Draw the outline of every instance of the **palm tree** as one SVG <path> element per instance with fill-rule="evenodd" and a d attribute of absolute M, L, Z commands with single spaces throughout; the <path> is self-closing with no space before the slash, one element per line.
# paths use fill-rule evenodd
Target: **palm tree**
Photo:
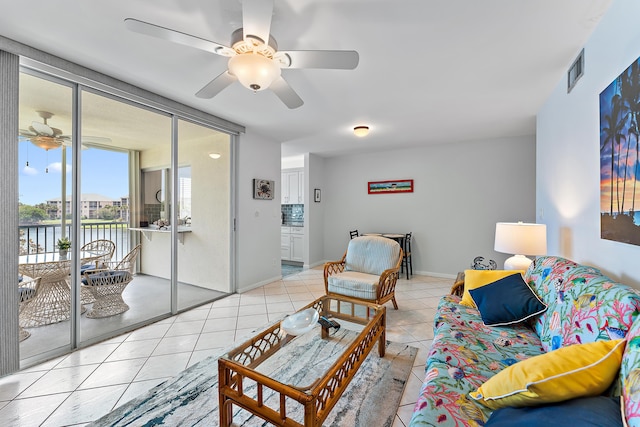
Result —
<path fill-rule="evenodd" d="M 629 110 L 630 118 L 630 123 L 628 132 L 629 138 L 629 144 L 627 147 L 627 159 L 625 162 L 625 182 L 626 184 L 628 161 L 628 153 L 631 142 L 631 135 L 635 136 L 636 152 L 636 156 L 633 169 L 633 186 L 632 207 L 629 214 L 633 217 L 633 212 L 635 212 L 636 185 L 638 178 L 638 164 L 640 161 L 640 147 L 638 123 L 640 116 L 640 63 L 637 61 L 631 64 L 628 74 L 626 73 L 621 82 L 621 94 L 624 101 Z"/>
<path fill-rule="evenodd" d="M 605 138 L 600 148 L 601 154 L 609 143 L 611 146 L 611 177 L 610 200 L 610 214 L 613 215 L 613 180 L 616 175 L 615 170 L 615 166 L 616 144 L 620 145 L 626 138 L 623 132 L 628 115 L 622 116 L 624 106 L 620 94 L 615 94 L 611 100 L 611 114 L 604 117 L 604 125 L 601 131 L 605 133 Z M 620 210 L 619 191 L 618 184 L 616 190 L 618 202 L 618 213 Z"/>

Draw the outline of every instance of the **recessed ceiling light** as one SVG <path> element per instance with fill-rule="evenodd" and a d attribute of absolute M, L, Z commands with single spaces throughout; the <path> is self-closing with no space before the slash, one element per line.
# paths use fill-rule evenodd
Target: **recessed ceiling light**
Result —
<path fill-rule="evenodd" d="M 221 154 L 217 153 L 209 153 L 209 157 L 211 157 L 213 159 L 219 159 L 221 156 Z"/>
<path fill-rule="evenodd" d="M 369 132 L 369 128 L 370 127 L 362 125 L 364 126 L 358 126 L 354 127 L 353 131 L 356 136 L 361 137 L 367 136 Z"/>

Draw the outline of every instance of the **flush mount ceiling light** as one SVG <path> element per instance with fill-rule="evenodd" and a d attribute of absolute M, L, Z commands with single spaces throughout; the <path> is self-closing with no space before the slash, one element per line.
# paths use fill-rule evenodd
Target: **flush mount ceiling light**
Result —
<path fill-rule="evenodd" d="M 219 159 L 221 156 L 221 154 L 217 153 L 209 153 L 209 157 L 213 159 Z"/>
<path fill-rule="evenodd" d="M 369 132 L 369 127 L 367 126 L 357 126 L 355 127 L 354 127 L 353 131 L 356 136 L 361 137 L 367 136 Z"/>

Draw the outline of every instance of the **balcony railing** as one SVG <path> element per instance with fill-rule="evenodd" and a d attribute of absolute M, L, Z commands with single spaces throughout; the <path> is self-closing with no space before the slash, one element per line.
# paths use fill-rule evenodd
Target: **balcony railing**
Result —
<path fill-rule="evenodd" d="M 129 241 L 128 224 L 124 223 L 104 222 L 99 223 L 89 223 L 81 225 L 80 236 L 80 246 L 97 239 L 107 239 L 113 241 L 116 247 L 114 255 L 114 259 L 122 259 L 129 251 Z M 24 254 L 42 252 L 53 252 L 57 250 L 56 246 L 57 240 L 63 236 L 62 229 L 62 225 L 19 225 L 20 237 L 20 253 Z M 66 224 L 65 229 L 65 233 L 66 237 L 70 238 L 72 224 Z"/>

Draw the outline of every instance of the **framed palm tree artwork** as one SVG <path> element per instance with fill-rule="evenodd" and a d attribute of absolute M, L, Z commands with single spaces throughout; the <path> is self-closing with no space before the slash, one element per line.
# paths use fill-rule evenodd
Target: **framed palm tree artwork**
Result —
<path fill-rule="evenodd" d="M 640 245 L 640 117 L 640 57 L 618 76 L 599 95 L 600 113 L 600 196 L 601 238 L 636 245 Z"/>

